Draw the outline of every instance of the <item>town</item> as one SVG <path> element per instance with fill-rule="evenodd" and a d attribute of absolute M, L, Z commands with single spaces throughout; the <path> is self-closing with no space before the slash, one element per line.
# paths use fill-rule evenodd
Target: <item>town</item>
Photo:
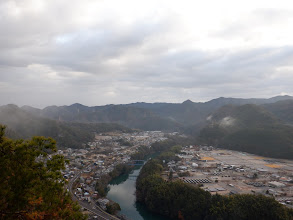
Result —
<path fill-rule="evenodd" d="M 181 159 L 177 162 L 173 161 L 168 162 L 167 166 L 168 168 L 163 175 L 166 180 L 170 178 L 170 174 L 172 171 L 172 180 L 179 179 L 189 184 L 199 186 L 213 194 L 219 194 L 223 195 L 234 194 L 261 194 L 273 197 L 279 202 L 292 208 L 293 197 L 293 181 L 292 177 L 293 165 L 293 161 L 289 160 L 266 158 L 242 152 L 214 148 L 211 146 L 187 146 L 182 149 L 181 153 L 176 155 Z"/>
<path fill-rule="evenodd" d="M 161 175 L 167 181 L 174 181 L 179 180 L 203 189 L 213 194 L 229 195 L 230 194 L 262 194 L 268 196 L 273 197 L 282 204 L 292 208 L 293 196 L 292 190 L 293 186 L 292 174 L 293 168 L 293 162 L 289 160 L 266 158 L 246 153 L 229 150 L 219 149 L 209 146 L 203 146 L 191 145 L 182 147 L 181 152 L 176 155 L 176 160 L 167 161 L 163 161 L 165 168 Z M 117 217 L 106 213 L 106 204 L 113 202 L 100 195 L 96 190 L 96 184 L 102 176 L 111 172 L 119 164 L 132 164 L 131 155 L 137 152 L 140 146 L 146 146 L 150 148 L 153 143 L 166 140 L 171 135 L 180 135 L 177 133 L 164 133 L 160 131 L 146 131 L 142 132 L 126 133 L 113 132 L 97 134 L 95 137 L 95 141 L 87 143 L 83 149 L 72 149 L 70 148 L 57 151 L 70 161 L 63 173 L 64 178 L 68 180 L 68 188 L 74 200 L 78 201 L 90 218 L 115 219 L 119 219 Z"/>
<path fill-rule="evenodd" d="M 129 164 L 133 163 L 131 160 L 131 155 L 137 152 L 140 146 L 147 146 L 149 147 L 155 142 L 166 140 L 166 135 L 176 135 L 176 132 L 167 134 L 160 131 L 145 131 L 143 132 L 125 133 L 113 132 L 97 134 L 95 137 L 95 141 L 87 143 L 84 149 L 72 149 L 70 148 L 58 151 L 58 154 L 60 154 L 70 161 L 63 173 L 64 178 L 68 180 L 68 189 L 72 194 L 73 199 L 79 202 L 79 203 L 90 217 L 96 217 L 102 214 L 107 219 L 115 218 L 116 217 L 106 214 L 104 210 L 106 210 L 106 205 L 110 201 L 106 198 L 101 197 L 95 189 L 96 183 L 102 176 L 111 172 L 117 164 Z"/>

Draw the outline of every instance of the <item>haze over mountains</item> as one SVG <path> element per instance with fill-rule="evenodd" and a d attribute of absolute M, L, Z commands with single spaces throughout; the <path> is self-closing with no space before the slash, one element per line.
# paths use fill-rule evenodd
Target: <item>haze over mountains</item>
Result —
<path fill-rule="evenodd" d="M 93 139 L 93 133 L 106 130 L 124 130 L 128 128 L 147 130 L 178 131 L 197 138 L 200 133 L 198 140 L 203 143 L 217 145 L 223 145 L 232 149 L 236 149 L 266 155 L 280 157 L 293 157 L 290 150 L 293 149 L 293 127 L 289 127 L 293 122 L 293 97 L 289 96 L 278 96 L 267 99 L 255 99 L 219 98 L 203 103 L 198 103 L 188 100 L 182 103 L 135 103 L 123 105 L 111 105 L 90 107 L 79 104 L 75 104 L 68 106 L 49 106 L 43 109 L 39 109 L 28 106 L 24 106 L 20 108 L 14 105 L 0 106 L 0 123 L 8 125 L 11 134 L 25 138 L 31 135 L 39 135 L 52 136 L 63 144 L 62 139 L 65 135 L 66 139 L 72 140 L 72 145 L 76 147 L 80 144 Z M 244 139 L 253 141 L 255 144 L 243 142 Z M 264 143 L 270 149 L 276 149 L 266 151 L 265 145 L 260 143 Z M 278 148 L 282 149 L 282 153 L 276 153 Z M 70 142 L 66 141 L 66 146 L 70 146 Z M 270 140 L 266 137 L 272 137 Z"/>
<path fill-rule="evenodd" d="M 268 99 L 253 99 L 221 98 L 216 99 L 203 103 L 198 103 L 188 100 L 182 103 L 135 103 L 123 105 L 112 105 L 88 107 L 77 103 L 69 106 L 49 106 L 41 110 L 27 106 L 23 106 L 22 109 L 35 115 L 61 121 L 79 122 L 86 123 L 100 122 L 111 123 L 119 123 L 129 127 L 147 130 L 175 130 L 179 127 L 183 127 L 198 124 L 204 121 L 206 116 L 220 107 L 230 104 L 234 105 L 255 104 L 259 105 L 264 104 L 273 103 L 284 100 L 293 100 L 293 97 L 287 96 L 278 96 Z"/>
<path fill-rule="evenodd" d="M 201 142 L 216 146 L 235 150 L 248 152 L 269 157 L 285 158 L 292 159 L 293 157 L 293 127 L 286 125 L 274 115 L 266 110 L 261 106 L 247 104 L 240 106 L 223 106 L 207 118 L 207 125 L 200 132 L 199 138 Z"/>
<path fill-rule="evenodd" d="M 60 121 L 55 120 L 43 117 L 39 117 L 20 108 L 15 105 L 9 104 L 11 105 L 0 106 L 0 124 L 7 125 L 7 129 L 6 136 L 13 138 L 20 138 L 27 139 L 33 136 L 46 136 L 53 137 L 57 141 L 57 145 L 63 147 L 70 147 L 77 148 L 82 147 L 82 144 L 86 143 L 94 139 L 94 133 L 104 132 L 116 130 L 115 131 L 129 132 L 132 130 L 117 124 L 91 123 L 76 123 Z"/>

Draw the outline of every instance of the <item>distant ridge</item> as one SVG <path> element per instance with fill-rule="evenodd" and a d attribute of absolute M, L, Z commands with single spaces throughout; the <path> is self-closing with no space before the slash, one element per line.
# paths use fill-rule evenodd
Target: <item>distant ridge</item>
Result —
<path fill-rule="evenodd" d="M 8 126 L 6 135 L 11 138 L 18 138 L 27 139 L 33 136 L 40 136 L 53 137 L 57 142 L 58 146 L 65 147 L 80 148 L 86 143 L 94 140 L 95 131 L 97 133 L 111 131 L 131 132 L 132 130 L 121 125 L 108 123 L 108 124 L 87 123 L 87 124 L 71 122 L 64 122 L 43 117 L 37 116 L 41 110 L 26 106 L 19 108 L 18 106 L 9 104 L 11 105 L 1 106 L 0 109 L 0 124 Z M 27 111 L 27 110 L 36 113 L 34 114 Z"/>
<path fill-rule="evenodd" d="M 238 106 L 227 105 L 222 107 L 208 117 L 207 118 L 207 125 L 200 132 L 199 139 L 201 143 L 241 151 L 252 153 L 269 157 L 293 159 L 293 127 L 284 125 L 281 120 L 261 106 L 250 104 Z"/>
<path fill-rule="evenodd" d="M 41 134 L 52 134 L 62 141 L 58 136 L 58 132 L 66 130 L 64 126 L 69 125 L 70 129 L 69 135 L 80 130 L 82 126 L 85 131 L 98 129 L 92 124 L 103 123 L 103 128 L 107 124 L 114 124 L 136 129 L 147 130 L 178 131 L 196 137 L 200 134 L 200 138 L 208 143 L 219 144 L 225 144 L 229 147 L 232 147 L 233 139 L 235 144 L 238 140 L 237 137 L 243 140 L 245 136 L 243 130 L 247 130 L 246 134 L 253 131 L 257 133 L 261 129 L 266 133 L 258 133 L 267 139 L 274 137 L 278 140 L 284 140 L 291 141 L 293 136 L 288 135 L 290 129 L 287 125 L 293 126 L 293 97 L 289 96 L 277 96 L 267 99 L 250 99 L 226 98 L 222 97 L 205 102 L 193 102 L 189 99 L 181 103 L 150 103 L 140 102 L 128 104 L 97 106 L 90 107 L 77 103 L 67 106 L 49 106 L 43 109 L 39 109 L 28 106 L 24 106 L 19 108 L 15 105 L 8 105 L 0 107 L 0 117 L 0 123 L 3 123 L 10 119 L 8 124 L 13 125 L 11 134 L 19 133 L 28 135 L 27 130 L 32 133 Z M 217 124 L 217 117 L 224 121 L 219 124 L 222 126 L 219 130 L 210 129 L 211 122 Z M 233 126 L 233 130 L 240 133 L 230 133 L 229 126 L 237 122 L 237 130 Z M 207 139 L 207 135 L 202 131 L 214 131 L 213 135 L 209 134 Z M 228 113 L 238 117 L 237 121 L 229 117 Z M 252 122 L 259 123 L 260 127 L 252 126 Z M 280 129 L 278 131 L 273 129 L 267 130 L 269 126 Z M 282 145 L 291 149 L 286 141 Z M 81 135 L 75 134 L 72 139 L 73 140 Z M 261 120 L 261 116 L 266 116 L 266 120 Z M 9 109 L 4 115 L 3 109 Z M 46 130 L 48 126 L 52 129 L 50 131 Z M 218 140 L 217 135 L 224 138 Z M 267 137 L 268 133 L 272 135 Z"/>
<path fill-rule="evenodd" d="M 118 123 L 133 128 L 156 130 L 164 130 L 168 131 L 173 130 L 175 131 L 182 130 L 190 134 L 202 127 L 206 123 L 205 119 L 208 115 L 225 105 L 237 105 L 252 104 L 261 105 L 274 103 L 280 101 L 289 100 L 293 100 L 293 97 L 289 96 L 278 96 L 267 99 L 255 98 L 248 99 L 234 98 L 226 98 L 222 97 L 205 102 L 193 102 L 189 99 L 181 103 L 162 103 L 164 102 L 153 103 L 137 102 L 137 103 L 113 105 L 97 106 L 90 107 L 77 103 L 67 106 L 49 106 L 43 109 L 38 109 L 26 106 L 22 107 L 22 109 L 35 115 L 60 121 L 89 123 Z M 267 107 L 269 112 L 271 108 Z"/>
<path fill-rule="evenodd" d="M 263 105 L 264 108 L 275 115 L 275 116 L 279 118 L 285 123 L 289 124 L 293 124 L 293 100 L 291 99 L 287 99 L 289 100 L 281 100 L 274 103 L 266 104 Z"/>

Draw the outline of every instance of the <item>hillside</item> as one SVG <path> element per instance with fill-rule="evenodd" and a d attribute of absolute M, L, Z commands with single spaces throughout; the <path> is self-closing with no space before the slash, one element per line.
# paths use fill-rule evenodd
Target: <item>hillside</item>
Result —
<path fill-rule="evenodd" d="M 117 123 L 128 127 L 146 130 L 180 131 L 192 135 L 197 135 L 200 129 L 204 127 L 206 122 L 205 119 L 208 115 L 215 111 L 222 106 L 231 104 L 235 105 L 252 104 L 258 104 L 258 105 L 276 102 L 282 100 L 292 100 L 292 97 L 288 96 L 279 96 L 268 99 L 250 99 L 228 98 L 218 98 L 204 103 L 198 102 L 193 102 L 189 100 L 182 103 L 145 103 L 141 102 L 123 105 L 112 105 L 88 107 L 77 103 L 69 106 L 50 106 L 43 109 L 38 109 L 27 106 L 22 107 L 22 109 L 35 115 L 60 121 L 87 123 Z"/>
<path fill-rule="evenodd" d="M 279 101 L 274 103 L 268 104 L 263 105 L 264 108 L 273 114 L 277 117 L 281 119 L 285 123 L 293 125 L 293 100 L 282 100 L 284 101 Z"/>
<path fill-rule="evenodd" d="M 131 106 L 144 109 L 148 109 L 152 111 L 161 117 L 170 119 L 182 124 L 184 126 L 192 126 L 202 124 L 205 122 L 205 118 L 210 114 L 219 108 L 226 105 L 237 105 L 254 104 L 259 105 L 273 103 L 284 100 L 293 100 L 293 97 L 289 96 L 277 96 L 267 99 L 259 99 L 253 98 L 249 99 L 233 98 L 226 98 L 222 97 L 205 102 L 194 102 L 187 100 L 182 103 L 135 103 L 127 105 Z"/>
<path fill-rule="evenodd" d="M 260 106 L 254 105 L 233 106 L 224 106 L 214 113 L 207 117 L 207 126 L 200 131 L 199 139 L 201 143 L 227 148 L 229 149 L 243 151 L 260 155 L 272 157 L 293 159 L 293 128 L 285 125 L 271 113 Z"/>
<path fill-rule="evenodd" d="M 116 123 L 132 128 L 147 130 L 155 130 L 176 131 L 180 130 L 181 126 L 179 122 L 165 118 L 161 117 L 155 113 L 148 109 L 143 109 L 125 105 L 109 105 L 103 106 L 89 107 L 79 104 L 74 104 L 69 106 L 51 106 L 47 107 L 42 110 L 37 110 L 33 108 L 29 107 L 23 107 L 24 110 L 31 113 L 39 116 L 48 118 L 60 121 L 70 122 L 89 123 Z"/>
<path fill-rule="evenodd" d="M 43 109 L 39 109 L 24 105 L 21 109 L 14 105 L 9 105 L 0 107 L 0 123 L 8 125 L 7 131 L 10 137 L 19 138 L 26 138 L 36 135 L 50 136 L 58 140 L 59 145 L 66 146 L 76 147 L 93 139 L 93 133 L 114 130 L 127 130 L 127 127 L 146 130 L 179 131 L 188 135 L 195 137 L 200 134 L 200 140 L 204 143 L 228 147 L 235 149 L 266 155 L 285 157 L 289 155 L 283 155 L 283 152 L 291 152 L 291 137 L 292 131 L 290 127 L 285 125 L 293 124 L 293 101 L 291 96 L 279 96 L 268 99 L 253 99 L 221 98 L 202 103 L 198 103 L 188 100 L 182 103 L 135 103 L 123 105 L 112 105 L 88 107 L 77 103 L 69 106 L 50 106 Z M 277 151 L 280 147 L 283 151 Z"/>
<path fill-rule="evenodd" d="M 84 220 L 88 217 L 83 214 L 78 204 L 72 200 L 70 195 L 67 191 L 67 182 L 63 177 L 62 172 L 66 166 L 66 161 L 63 155 L 57 155 L 51 154 L 57 151 L 56 143 L 52 138 L 36 137 L 25 141 L 20 139 L 12 140 L 6 137 L 5 132 L 5 127 L 0 125 L 0 190 L 0 199 L 1 203 L 0 210 L 0 219 L 12 220 L 29 219 L 75 219 Z"/>
<path fill-rule="evenodd" d="M 0 106 L 0 124 L 6 125 L 8 127 L 7 132 L 7 136 L 13 138 L 20 138 L 27 139 L 33 136 L 43 136 L 50 137 L 54 138 L 57 142 L 58 146 L 65 147 L 74 147 L 72 148 L 81 147 L 84 143 L 94 140 L 94 133 L 96 133 L 119 130 L 118 131 L 128 132 L 132 130 L 117 124 L 103 124 L 87 123 L 87 124 L 68 122 L 60 122 L 55 120 L 39 117 L 32 114 L 20 108 L 15 105 Z"/>

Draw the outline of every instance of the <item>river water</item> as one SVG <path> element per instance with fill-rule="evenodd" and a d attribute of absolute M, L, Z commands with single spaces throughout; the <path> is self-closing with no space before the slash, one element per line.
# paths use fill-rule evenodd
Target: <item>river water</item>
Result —
<path fill-rule="evenodd" d="M 120 204 L 121 210 L 121 214 L 125 215 L 128 219 L 137 220 L 165 220 L 169 219 L 159 215 L 153 214 L 146 210 L 146 208 L 141 204 L 136 202 L 135 191 L 136 190 L 135 185 L 137 177 L 142 167 L 136 167 L 131 173 L 126 175 L 122 175 L 116 178 L 109 183 L 109 190 L 107 196 L 110 199 Z"/>

